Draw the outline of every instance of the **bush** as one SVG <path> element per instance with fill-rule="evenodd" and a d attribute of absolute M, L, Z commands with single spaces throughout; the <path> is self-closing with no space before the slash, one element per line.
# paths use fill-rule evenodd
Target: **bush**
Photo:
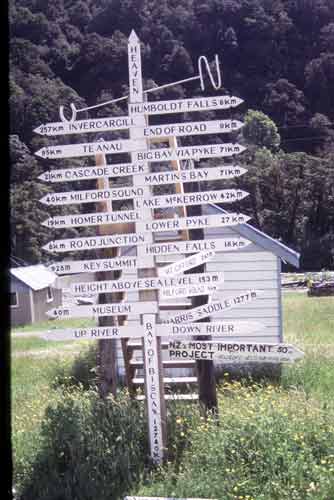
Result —
<path fill-rule="evenodd" d="M 65 391 L 62 401 L 48 408 L 41 432 L 42 446 L 33 466 L 31 474 L 23 486 L 22 498 L 26 500 L 66 500 L 119 499 L 145 468 L 147 452 L 147 426 L 144 414 L 144 405 L 130 400 L 124 393 L 116 400 L 111 397 L 102 401 L 94 390 L 86 391 L 80 388 Z"/>
<path fill-rule="evenodd" d="M 57 368 L 55 377 L 52 384 L 52 388 L 66 387 L 68 388 L 78 386 L 82 386 L 85 390 L 96 386 L 97 380 L 96 372 L 97 372 L 97 345 L 91 345 L 87 350 L 83 350 L 74 360 L 70 360 L 67 364 L 63 363 Z"/>

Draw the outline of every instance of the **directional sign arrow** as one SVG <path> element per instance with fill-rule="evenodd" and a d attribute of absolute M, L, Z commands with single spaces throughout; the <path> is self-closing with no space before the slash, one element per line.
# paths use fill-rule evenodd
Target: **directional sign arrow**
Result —
<path fill-rule="evenodd" d="M 237 363 L 259 362 L 264 363 L 279 363 L 292 362 L 303 357 L 304 353 L 291 344 L 269 343 L 222 342 L 212 341 L 189 341 L 185 342 L 177 341 L 170 341 L 168 351 L 170 359 L 202 359 L 207 360 L 218 359 L 224 362 Z"/>
<path fill-rule="evenodd" d="M 80 181 L 88 179 L 111 177 L 120 177 L 139 174 L 148 173 L 149 171 L 147 164 L 141 163 L 134 164 L 130 163 L 124 163 L 120 164 L 108 164 L 90 167 L 81 167 L 53 170 L 42 173 L 38 178 L 46 182 L 52 182 L 54 183 L 70 181 Z M 235 167 L 239 169 L 243 167 Z"/>
<path fill-rule="evenodd" d="M 208 285 L 204 284 L 195 285 L 178 287 L 174 287 L 164 288 L 159 290 L 159 294 L 160 300 L 166 300 L 184 297 L 189 297 L 203 295 L 209 295 L 217 290 L 219 284 L 214 284 Z"/>
<path fill-rule="evenodd" d="M 209 261 L 213 259 L 216 255 L 214 251 L 208 250 L 210 251 L 205 251 L 194 255 L 158 269 L 159 276 L 171 276 L 183 273 L 186 270 L 196 267 Z"/>
<path fill-rule="evenodd" d="M 111 177 L 118 177 L 136 175 L 139 185 L 157 185 L 183 182 L 206 181 L 239 177 L 248 171 L 246 169 L 237 165 L 230 165 L 190 170 L 150 173 L 147 164 L 127 164 L 114 164 L 91 167 L 80 167 L 64 169 L 60 169 L 44 172 L 38 178 L 43 181 L 55 183 L 71 181 L 79 181 L 89 179 Z"/>
<path fill-rule="evenodd" d="M 140 278 L 134 278 L 113 280 L 73 283 L 70 288 L 72 294 L 79 295 L 86 293 L 105 293 L 127 291 L 134 291 L 160 289 L 168 287 L 172 287 L 189 286 L 201 284 L 213 285 L 223 283 L 223 273 L 197 273 L 195 274 L 190 274 L 174 277 L 162 277 Z"/>
<path fill-rule="evenodd" d="M 116 141 L 103 141 L 88 143 L 65 145 L 50 146 L 44 147 L 35 152 L 36 155 L 42 158 L 52 159 L 55 158 L 69 158 L 87 156 L 94 156 L 99 153 L 106 154 L 114 154 L 125 153 L 138 150 L 138 146 L 135 141 L 129 140 L 120 140 Z"/>
<path fill-rule="evenodd" d="M 134 205 L 136 209 L 145 208 L 152 208 L 150 209 L 158 208 L 197 205 L 216 203 L 230 203 L 244 199 L 249 193 L 243 190 L 229 189 L 222 189 L 224 190 L 211 191 L 207 191 L 195 193 L 174 194 L 166 195 L 154 196 L 148 199 L 143 198 L 134 200 Z"/>
<path fill-rule="evenodd" d="M 166 323 L 180 324 L 187 323 L 199 320 L 210 316 L 220 312 L 234 308 L 240 306 L 245 305 L 257 299 L 263 292 L 254 290 L 250 290 L 220 301 L 208 303 L 192 309 L 191 310 L 187 310 L 169 319 Z"/>
<path fill-rule="evenodd" d="M 79 317 L 98 317 L 109 316 L 130 315 L 134 315 L 148 313 L 158 313 L 158 306 L 157 302 L 139 302 L 137 303 L 110 303 L 91 305 L 87 305 L 68 307 L 53 308 L 46 313 L 49 317 L 54 318 Z"/>
<path fill-rule="evenodd" d="M 148 138 L 158 138 L 174 136 L 187 136 L 209 134 L 226 133 L 230 133 L 239 129 L 245 124 L 237 120 L 214 120 L 212 121 L 184 122 L 182 123 L 165 124 L 146 127 L 144 129 L 144 136 Z"/>
<path fill-rule="evenodd" d="M 225 238 L 205 240 L 180 241 L 160 243 L 148 244 L 144 246 L 144 251 L 146 255 L 167 255 L 172 254 L 195 253 L 201 251 L 214 250 L 212 251 L 218 252 L 223 251 L 228 252 L 242 249 L 251 244 L 251 241 L 241 237 L 234 238 Z"/>
<path fill-rule="evenodd" d="M 202 335 L 225 336 L 233 337 L 234 336 L 249 336 L 255 333 L 257 333 L 265 329 L 264 325 L 258 322 L 252 321 L 232 321 L 227 321 L 204 323 L 193 323 L 176 325 L 172 324 L 159 324 L 157 334 L 161 336 L 181 336 L 198 336 Z"/>
<path fill-rule="evenodd" d="M 42 249 L 52 252 L 60 253 L 69 251 L 80 250 L 85 250 L 103 248 L 108 248 L 122 246 L 129 246 L 148 243 L 150 240 L 149 233 L 141 234 L 130 233 L 126 234 L 120 234 L 100 236 L 62 239 L 51 241 L 42 247 Z"/>
<path fill-rule="evenodd" d="M 46 227 L 54 228 L 77 227 L 96 226 L 109 224 L 132 223 L 142 220 L 142 213 L 138 210 L 127 211 L 123 210 L 122 211 L 106 212 L 96 212 L 84 214 L 76 214 L 64 216 L 57 216 L 49 218 L 42 222 L 41 224 Z"/>
<path fill-rule="evenodd" d="M 34 132 L 45 136 L 53 136 L 73 134 L 94 132 L 95 133 L 107 131 L 122 130 L 127 129 L 136 125 L 136 121 L 134 117 L 124 116 L 120 116 L 118 117 L 106 117 L 94 119 L 77 120 L 72 122 L 54 122 L 43 124 L 34 129 Z"/>
<path fill-rule="evenodd" d="M 220 144 L 215 144 L 169 148 L 152 149 L 147 151 L 140 151 L 133 153 L 137 161 L 142 161 L 157 162 L 177 160 L 195 159 L 218 157 L 228 157 L 239 154 L 246 150 L 246 147 L 239 144 L 225 143 Z"/>
<path fill-rule="evenodd" d="M 136 176 L 137 185 L 156 185 L 176 183 L 184 183 L 198 181 L 206 181 L 235 178 L 240 176 L 247 172 L 247 169 L 236 165 L 230 165 L 226 166 L 214 167 L 179 171 L 159 172 L 150 173 Z"/>
<path fill-rule="evenodd" d="M 142 114 L 155 115 L 160 114 L 180 113 L 198 111 L 208 111 L 233 108 L 241 104 L 243 100 L 234 96 L 214 96 L 216 97 L 195 98 L 180 100 L 159 101 L 142 103 L 140 104 L 129 104 L 129 111 L 131 115 Z"/>
<path fill-rule="evenodd" d="M 159 219 L 149 222 L 141 222 L 137 223 L 137 229 L 141 232 L 150 231 L 159 232 L 180 230 L 187 229 L 193 229 L 213 227 L 219 227 L 232 226 L 246 223 L 252 218 L 240 213 L 228 213 L 230 214 L 219 215 L 197 216 L 181 218 Z"/>
<path fill-rule="evenodd" d="M 114 257 L 116 258 L 82 260 L 70 261 L 66 260 L 66 261 L 49 265 L 48 268 L 59 275 L 70 274 L 74 273 L 99 272 L 115 270 L 134 270 L 138 268 L 148 268 L 151 261 L 151 259 L 145 259 L 144 257 L 139 260 L 137 257 Z"/>
<path fill-rule="evenodd" d="M 50 330 L 40 336 L 42 339 L 55 341 L 72 340 L 86 340 L 109 339 L 128 337 L 142 337 L 144 334 L 144 329 L 140 326 L 136 325 L 134 326 L 122 326 L 81 328 L 65 329 L 58 329 Z"/>
<path fill-rule="evenodd" d="M 49 205 L 60 206 L 69 204 L 92 203 L 110 200 L 120 200 L 144 197 L 144 189 L 141 187 L 127 187 L 123 188 L 119 188 L 103 189 L 78 191 L 49 193 L 39 200 L 42 204 Z"/>

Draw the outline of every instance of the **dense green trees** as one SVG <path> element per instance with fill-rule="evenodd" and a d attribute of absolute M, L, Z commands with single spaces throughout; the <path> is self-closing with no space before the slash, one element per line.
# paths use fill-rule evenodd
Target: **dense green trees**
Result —
<path fill-rule="evenodd" d="M 311 268 L 333 267 L 334 211 L 333 146 L 334 95 L 334 11 L 330 0 L 54 0 L 11 0 L 9 11 L 11 36 L 10 49 L 10 109 L 12 141 L 12 245 L 14 255 L 33 263 L 49 257 L 39 249 L 51 237 L 38 223 L 48 215 L 36 199 L 49 188 L 36 180 L 39 173 L 52 167 L 52 163 L 36 159 L 33 154 L 39 147 L 51 143 L 67 143 L 67 137 L 47 138 L 33 134 L 33 129 L 44 122 L 59 120 L 58 106 L 73 103 L 80 108 L 127 94 L 127 37 L 133 27 L 142 41 L 143 67 L 146 87 L 192 76 L 196 71 L 198 56 L 204 54 L 212 58 L 216 52 L 222 61 L 224 91 L 240 95 L 246 104 L 233 112 L 240 119 L 248 109 L 258 110 L 246 114 L 242 138 L 251 145 L 242 161 L 246 162 L 250 173 L 240 179 L 240 185 L 251 190 L 252 196 L 245 200 L 245 208 L 259 227 L 302 253 L 304 266 Z M 150 99 L 202 95 L 198 82 L 151 94 Z M 127 109 L 122 104 L 96 110 L 93 116 L 124 113 Z M 62 167 L 76 163 L 57 160 L 57 166 Z M 53 185 L 54 190 L 64 190 L 64 185 Z M 206 95 L 214 92 L 206 89 Z M 75 135 L 70 140 L 79 140 Z"/>

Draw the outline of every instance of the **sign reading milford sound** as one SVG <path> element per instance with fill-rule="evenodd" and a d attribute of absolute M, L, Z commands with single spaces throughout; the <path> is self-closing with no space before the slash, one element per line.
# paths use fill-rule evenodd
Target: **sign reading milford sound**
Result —
<path fill-rule="evenodd" d="M 199 335 L 231 337 L 240 335 L 251 336 L 265 328 L 263 324 L 253 321 L 238 321 L 196 322 L 216 314 L 257 300 L 261 292 L 254 290 L 245 291 L 224 300 L 212 301 L 212 294 L 224 289 L 224 273 L 182 273 L 215 258 L 217 252 L 234 252 L 246 248 L 251 242 L 244 237 L 234 236 L 213 239 L 154 242 L 155 232 L 234 226 L 246 223 L 250 217 L 238 212 L 219 215 L 155 219 L 154 209 L 221 203 L 230 204 L 244 199 L 250 194 L 237 188 L 208 190 L 192 193 L 183 193 L 182 183 L 205 181 L 220 181 L 242 176 L 248 171 L 235 163 L 235 157 L 247 149 L 243 145 L 231 142 L 178 146 L 175 137 L 202 136 L 209 134 L 228 134 L 241 129 L 244 124 L 235 119 L 221 119 L 157 124 L 151 125 L 149 119 L 151 115 L 159 115 L 233 109 L 243 102 L 239 97 L 225 95 L 149 102 L 144 99 L 140 44 L 137 36 L 133 30 L 128 41 L 129 96 L 120 99 L 128 99 L 128 114 L 116 117 L 77 119 L 77 114 L 89 108 L 79 110 L 71 103 L 72 116 L 70 120 L 65 119 L 62 105 L 59 111 L 61 121 L 37 125 L 35 132 L 44 136 L 56 136 L 128 130 L 128 139 L 107 140 L 44 146 L 35 153 L 39 157 L 49 159 L 85 158 L 106 155 L 121 155 L 124 163 L 109 163 L 104 159 L 103 164 L 70 166 L 66 168 L 47 170 L 38 177 L 48 183 L 71 182 L 89 179 L 104 179 L 104 189 L 98 184 L 98 189 L 50 192 L 39 201 L 48 206 L 82 205 L 97 202 L 100 212 L 89 212 L 83 205 L 83 213 L 74 212 L 50 217 L 41 224 L 52 229 L 95 226 L 109 227 L 109 234 L 105 231 L 94 236 L 62 239 L 58 238 L 48 242 L 41 248 L 53 254 L 82 251 L 93 252 L 92 259 L 68 260 L 51 264 L 49 268 L 60 275 L 75 273 L 136 270 L 137 278 L 80 282 L 71 285 L 71 295 L 87 293 L 117 293 L 125 291 L 138 291 L 139 301 L 102 303 L 53 308 L 47 314 L 53 318 L 135 316 L 141 325 L 58 329 L 51 330 L 43 337 L 49 340 L 86 340 L 139 337 L 143 339 L 145 385 L 151 459 L 156 464 L 161 464 L 167 447 L 165 433 L 166 414 L 158 337 L 189 337 Z M 221 342 L 209 343 L 201 342 L 195 345 L 170 343 L 169 355 L 173 358 L 222 356 L 240 362 L 246 357 L 255 362 L 264 351 L 268 360 L 288 361 L 299 356 L 288 345 L 286 352 L 275 346 L 258 347 L 250 342 L 247 347 L 233 347 L 233 352 Z M 208 294 L 208 303 L 180 313 L 158 324 L 159 297 L 166 300 Z M 175 168 L 175 162 L 227 157 L 231 163 L 184 170 Z M 98 259 L 94 252 L 99 249 L 134 247 L 137 255 Z M 199 74 L 192 79 L 199 79 L 204 90 L 201 62 L 205 61 L 212 85 L 217 91 L 222 85 L 217 55 L 216 60 L 218 84 L 214 82 L 207 60 L 202 55 L 199 59 Z M 161 255 L 180 255 L 180 260 L 155 270 L 155 257 Z M 152 186 L 178 184 L 175 194 L 153 195 Z M 109 178 L 132 176 L 132 186 L 109 187 Z M 130 203 L 129 209 L 113 211 L 111 207 L 114 200 L 123 200 Z M 164 161 L 171 168 L 167 171 L 151 172 L 151 164 Z M 168 147 L 150 148 L 150 143 L 168 141 Z M 112 231 L 112 224 L 132 224 L 125 229 Z"/>

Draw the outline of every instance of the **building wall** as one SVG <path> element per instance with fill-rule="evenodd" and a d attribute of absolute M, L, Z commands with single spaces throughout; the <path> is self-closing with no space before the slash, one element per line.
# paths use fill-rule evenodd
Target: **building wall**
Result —
<path fill-rule="evenodd" d="M 33 291 L 34 307 L 34 322 L 44 321 L 50 318 L 45 314 L 49 310 L 62 304 L 62 292 L 60 289 L 52 288 L 53 297 L 52 301 L 47 302 L 47 287 L 37 291 Z"/>
<path fill-rule="evenodd" d="M 17 292 L 18 296 L 18 307 L 10 307 L 11 325 L 14 326 L 19 326 L 27 324 L 31 324 L 32 320 L 31 313 L 31 305 L 29 291 L 29 287 L 15 278 L 16 277 L 11 276 L 10 283 L 10 292 Z"/>

